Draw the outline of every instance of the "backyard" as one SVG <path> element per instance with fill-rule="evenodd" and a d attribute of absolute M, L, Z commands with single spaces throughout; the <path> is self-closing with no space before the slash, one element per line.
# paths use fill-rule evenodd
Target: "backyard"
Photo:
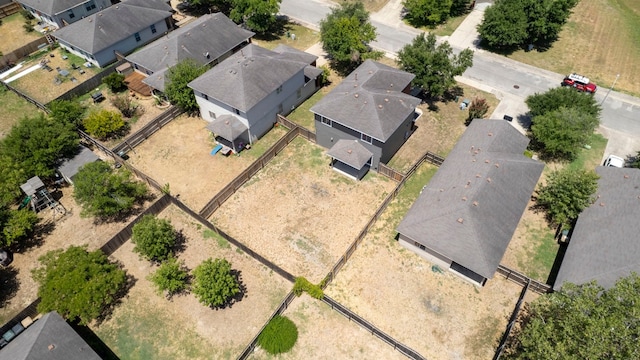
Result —
<path fill-rule="evenodd" d="M 113 254 L 112 258 L 122 263 L 129 274 L 136 278 L 135 284 L 108 320 L 101 324 L 91 326 L 100 337 L 122 360 L 139 359 L 234 359 L 258 332 L 291 288 L 292 284 L 222 239 L 218 239 L 193 219 L 172 205 L 159 214 L 160 218 L 168 219 L 185 239 L 184 250 L 176 256 L 191 270 L 207 258 L 225 258 L 232 264 L 232 268 L 239 271 L 242 283 L 247 287 L 243 298 L 229 307 L 215 310 L 200 304 L 193 294 L 177 295 L 170 301 L 156 293 L 152 283 L 147 278 L 156 268 L 133 252 L 133 245 L 130 240 Z"/>
<path fill-rule="evenodd" d="M 169 184 L 171 193 L 177 196 L 191 208 L 198 211 L 225 186 L 245 169 L 272 145 L 286 133 L 282 127 L 275 127 L 255 144 L 250 150 L 242 151 L 239 156 L 232 155 L 227 157 L 219 153 L 215 155 L 210 154 L 215 142 L 210 131 L 206 129 L 207 122 L 199 117 L 193 117 L 183 114 L 171 122 L 146 140 L 132 151 L 128 152 L 129 162 L 162 185 Z"/>
<path fill-rule="evenodd" d="M 238 240 L 295 276 L 304 276 L 314 283 L 320 282 L 355 238 L 385 197 L 396 185 L 394 181 L 370 171 L 362 181 L 356 181 L 337 173 L 329 165 L 329 159 L 324 153 L 324 149 L 299 137 L 291 143 L 261 171 L 234 194 L 210 218 L 213 223 Z"/>
<path fill-rule="evenodd" d="M 579 2 L 569 20 L 561 32 L 559 38 L 548 51 L 542 52 L 535 51 L 525 52 L 521 50 L 509 55 L 511 59 L 564 74 L 575 72 L 587 76 L 601 88 L 608 88 L 613 84 L 617 74 L 621 74 L 615 86 L 617 90 L 639 96 L 640 92 L 640 50 L 640 26 L 640 2 L 636 0 L 590 0 Z"/>
<path fill-rule="evenodd" d="M 444 272 L 412 252 L 405 249 L 395 240 L 396 227 L 421 190 L 437 169 L 431 165 L 422 165 L 386 210 L 351 258 L 325 292 L 393 337 L 429 359 L 486 359 L 491 357 L 519 294 L 521 287 L 499 276 L 490 279 L 483 288 L 478 288 L 448 272 Z"/>
<path fill-rule="evenodd" d="M 16 94 L 2 86 L 0 86 L 0 109 L 2 109 L 2 115 L 0 118 L 0 138 L 4 137 L 14 124 L 24 117 L 30 117 L 34 116 L 40 112 L 38 108 Z"/>
<path fill-rule="evenodd" d="M 21 14 L 17 13 L 1 19 L 0 24 L 0 37 L 3 39 L 0 42 L 0 53 L 6 54 L 27 44 L 32 41 L 44 36 L 37 32 L 27 32 L 23 26 L 25 22 L 24 18 Z"/>

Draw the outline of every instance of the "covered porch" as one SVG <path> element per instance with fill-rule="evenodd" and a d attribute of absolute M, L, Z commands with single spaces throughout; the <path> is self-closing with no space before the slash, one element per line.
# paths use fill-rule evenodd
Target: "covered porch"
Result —
<path fill-rule="evenodd" d="M 335 145 L 330 149 L 328 150 L 327 154 L 332 158 L 331 165 L 334 170 L 343 174 L 356 180 L 361 180 L 366 174 L 371 166 L 373 154 L 363 145 L 357 140 L 346 140 L 342 139 L 337 141 Z"/>
<path fill-rule="evenodd" d="M 233 115 L 222 115 L 207 125 L 207 129 L 212 132 L 217 142 L 222 145 L 230 148 L 236 154 L 247 146 L 246 139 L 250 138 L 248 132 L 248 127 Z"/>

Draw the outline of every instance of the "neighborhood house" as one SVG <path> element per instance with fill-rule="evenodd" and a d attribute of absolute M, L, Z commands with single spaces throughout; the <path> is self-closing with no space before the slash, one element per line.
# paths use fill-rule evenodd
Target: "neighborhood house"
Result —
<path fill-rule="evenodd" d="M 33 15 L 35 18 L 54 29 L 60 28 L 78 21 L 86 17 L 96 13 L 111 6 L 111 0 L 21 0 L 15 1 L 21 4 L 23 8 Z"/>
<path fill-rule="evenodd" d="M 310 109 L 314 113 L 317 144 L 329 149 L 328 153 L 332 158 L 333 168 L 359 179 L 371 168 L 377 169 L 380 162 L 387 163 L 410 136 L 413 130 L 413 124 L 416 117 L 415 110 L 421 100 L 409 94 L 414 75 L 367 59 L 326 96 Z"/>
<path fill-rule="evenodd" d="M 545 165 L 523 155 L 530 140 L 506 121 L 474 119 L 454 148 L 397 227 L 400 244 L 433 263 L 446 269 L 477 285 L 484 285 L 487 279 L 492 278 L 509 244 Z"/>
<path fill-rule="evenodd" d="M 238 143 L 250 144 L 266 133 L 276 121 L 276 114 L 286 115 L 318 90 L 320 85 L 318 79 L 322 71 L 313 65 L 318 57 L 286 46 L 279 46 L 272 51 L 250 44 L 188 84 L 194 91 L 202 118 L 210 123 L 209 129 L 228 145 L 234 147 Z"/>
<path fill-rule="evenodd" d="M 161 0 L 126 0 L 56 31 L 52 34 L 57 40 L 61 47 L 81 57 L 95 66 L 102 67 L 116 61 L 116 52 L 127 54 L 140 47 L 160 37 L 173 28 L 172 9 L 167 3 Z"/>

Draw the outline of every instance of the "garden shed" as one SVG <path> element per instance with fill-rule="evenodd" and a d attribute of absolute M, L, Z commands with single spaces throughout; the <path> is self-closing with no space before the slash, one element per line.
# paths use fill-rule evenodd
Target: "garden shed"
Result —
<path fill-rule="evenodd" d="M 73 185 L 73 177 L 77 174 L 81 167 L 89 163 L 94 162 L 100 160 L 99 157 L 88 148 L 83 146 L 80 146 L 79 152 L 71 158 L 65 160 L 58 168 L 58 172 L 67 183 Z"/>

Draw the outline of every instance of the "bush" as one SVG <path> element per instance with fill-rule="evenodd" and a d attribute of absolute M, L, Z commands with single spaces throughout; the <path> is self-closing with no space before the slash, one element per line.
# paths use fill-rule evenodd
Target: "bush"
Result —
<path fill-rule="evenodd" d="M 288 352 L 296 343 L 298 336 L 298 331 L 296 325 L 287 317 L 276 315 L 267 325 L 258 337 L 258 343 L 264 350 L 273 355 Z"/>
<path fill-rule="evenodd" d="M 127 87 L 124 81 L 126 77 L 122 74 L 116 73 L 112 73 L 102 79 L 102 83 L 107 85 L 109 87 L 112 92 L 119 92 L 124 90 L 128 88 Z"/>
<path fill-rule="evenodd" d="M 138 108 L 138 105 L 133 102 L 129 96 L 126 95 L 116 96 L 110 102 L 120 111 L 123 116 L 127 118 L 131 118 L 135 115 Z"/>
<path fill-rule="evenodd" d="M 214 260 L 210 258 L 199 265 L 193 270 L 194 280 L 192 291 L 202 304 L 212 307 L 222 307 L 228 304 L 232 301 L 233 297 L 240 293 L 241 286 L 236 274 L 232 271 L 230 263 L 225 259 L 216 259 Z"/>
<path fill-rule="evenodd" d="M 83 124 L 88 133 L 102 140 L 106 140 L 111 137 L 116 137 L 120 135 L 126 130 L 126 124 L 121 115 L 117 113 L 106 110 L 102 110 L 100 111 L 92 112 L 88 117 L 84 119 Z"/>
<path fill-rule="evenodd" d="M 482 119 L 487 114 L 489 107 L 484 98 L 475 98 L 470 105 L 469 110 L 468 117 L 465 123 L 467 126 L 475 119 Z"/>
<path fill-rule="evenodd" d="M 148 278 L 157 286 L 158 293 L 166 293 L 167 298 L 171 298 L 175 294 L 181 293 L 186 290 L 189 277 L 188 273 L 184 266 L 184 263 L 179 261 L 174 258 L 170 258 L 165 262 Z"/>
<path fill-rule="evenodd" d="M 49 109 L 51 110 L 50 117 L 52 119 L 59 122 L 72 124 L 75 127 L 80 127 L 82 124 L 82 117 L 86 109 L 77 101 L 61 100 L 55 100 L 48 104 Z"/>
<path fill-rule="evenodd" d="M 307 292 L 310 296 L 316 299 L 322 299 L 324 296 L 323 291 L 320 285 L 315 285 L 310 282 L 304 277 L 297 277 L 294 284 L 293 291 L 296 296 L 301 296 L 302 292 Z"/>
<path fill-rule="evenodd" d="M 20 13 L 23 18 L 28 21 L 33 20 L 35 19 L 34 15 L 30 12 L 25 9 L 21 9 L 23 10 L 20 10 Z"/>
<path fill-rule="evenodd" d="M 27 20 L 23 25 L 24 30 L 28 33 L 35 31 L 34 27 L 31 21 Z"/>
<path fill-rule="evenodd" d="M 146 215 L 133 226 L 131 239 L 135 246 L 133 251 L 139 254 L 148 260 L 160 262 L 169 259 L 176 244 L 176 231 L 168 220 L 158 218 L 152 215 Z"/>

